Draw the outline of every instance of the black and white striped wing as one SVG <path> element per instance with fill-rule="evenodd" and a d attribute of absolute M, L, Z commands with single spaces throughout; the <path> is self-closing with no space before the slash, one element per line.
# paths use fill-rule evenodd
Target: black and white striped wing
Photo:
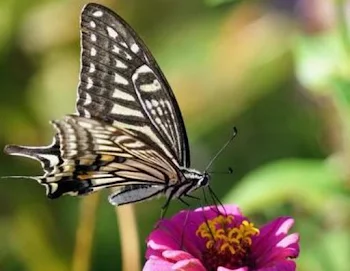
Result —
<path fill-rule="evenodd" d="M 72 115 L 52 122 L 57 132 L 53 143 L 46 147 L 35 147 L 7 146 L 6 152 L 15 155 L 27 156 L 39 160 L 42 164 L 45 174 L 41 177 L 30 177 L 37 180 L 47 188 L 47 194 L 49 198 L 56 198 L 64 194 L 77 195 L 85 195 L 104 188 L 114 187 L 114 192 L 109 199 L 112 204 L 118 205 L 145 200 L 161 194 L 170 186 L 175 184 L 181 177 L 179 172 L 172 166 L 170 161 L 153 149 L 146 143 L 124 130 L 92 119 Z"/>
<path fill-rule="evenodd" d="M 77 109 L 79 116 L 100 120 L 113 126 L 127 130 L 134 136 L 143 140 L 152 148 L 165 155 L 178 167 L 188 167 L 190 163 L 189 149 L 187 136 L 180 110 L 170 87 L 168 83 L 148 49 L 128 24 L 111 10 L 97 4 L 89 4 L 84 7 L 81 17 L 81 35 L 82 49 L 80 82 L 78 92 Z"/>

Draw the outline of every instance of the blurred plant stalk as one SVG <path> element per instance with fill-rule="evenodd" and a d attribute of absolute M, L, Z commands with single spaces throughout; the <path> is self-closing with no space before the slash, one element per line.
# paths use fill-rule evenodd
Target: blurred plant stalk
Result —
<path fill-rule="evenodd" d="M 82 198 L 80 205 L 80 214 L 76 236 L 75 248 L 73 257 L 72 271 L 86 271 L 90 270 L 90 263 L 92 247 L 95 225 L 96 217 L 96 213 L 100 197 L 98 192 L 93 194 Z"/>
<path fill-rule="evenodd" d="M 140 261 L 140 253 L 139 242 L 135 212 L 133 204 L 127 204 L 127 205 L 116 207 L 115 210 L 117 216 L 119 227 L 119 231 L 121 243 L 122 265 L 122 271 L 141 270 Z"/>

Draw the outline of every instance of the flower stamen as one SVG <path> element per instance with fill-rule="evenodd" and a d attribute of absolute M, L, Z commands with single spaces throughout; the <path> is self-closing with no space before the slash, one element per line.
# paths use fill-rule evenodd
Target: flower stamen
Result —
<path fill-rule="evenodd" d="M 253 224 L 246 220 L 236 222 L 233 215 L 220 215 L 210 220 L 203 222 L 198 228 L 195 234 L 205 240 L 205 246 L 207 250 L 203 255 L 204 260 L 209 266 L 209 270 L 214 269 L 221 264 L 223 258 L 229 259 L 226 263 L 225 267 L 229 268 L 233 268 L 242 264 L 246 255 L 249 251 L 252 241 L 252 237 L 258 235 L 259 231 Z"/>

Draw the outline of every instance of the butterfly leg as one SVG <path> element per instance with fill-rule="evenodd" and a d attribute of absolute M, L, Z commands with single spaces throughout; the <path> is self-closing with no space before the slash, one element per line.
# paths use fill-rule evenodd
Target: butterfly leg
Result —
<path fill-rule="evenodd" d="M 162 206 L 161 211 L 161 219 L 163 219 L 164 218 L 168 208 L 171 200 L 173 196 L 171 194 L 167 199 L 164 205 Z"/>
<path fill-rule="evenodd" d="M 165 203 L 161 209 L 161 214 L 160 218 L 163 219 L 164 218 L 166 213 L 169 206 L 169 204 L 167 200 L 166 205 Z"/>
<path fill-rule="evenodd" d="M 188 203 L 184 200 L 182 198 L 178 198 L 179 200 L 180 201 L 188 207 L 189 207 L 189 203 Z"/>
<path fill-rule="evenodd" d="M 211 186 L 208 186 L 208 189 L 210 197 L 211 197 L 215 207 L 216 208 L 218 213 L 220 213 L 219 208 L 218 210 L 218 205 L 220 205 L 223 209 L 225 213 L 226 213 L 223 203 L 221 201 L 212 189 Z"/>

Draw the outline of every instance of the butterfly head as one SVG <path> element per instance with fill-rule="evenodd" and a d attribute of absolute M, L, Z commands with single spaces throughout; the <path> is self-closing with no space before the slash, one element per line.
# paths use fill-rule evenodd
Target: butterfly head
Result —
<path fill-rule="evenodd" d="M 209 173 L 205 171 L 204 173 L 196 170 L 194 169 L 183 169 L 183 173 L 189 185 L 188 191 L 186 191 L 187 194 L 199 188 L 204 187 L 209 185 L 210 177 Z"/>
<path fill-rule="evenodd" d="M 208 172 L 204 172 L 202 175 L 201 179 L 198 180 L 197 185 L 198 189 L 200 187 L 204 187 L 209 185 L 210 176 Z"/>

